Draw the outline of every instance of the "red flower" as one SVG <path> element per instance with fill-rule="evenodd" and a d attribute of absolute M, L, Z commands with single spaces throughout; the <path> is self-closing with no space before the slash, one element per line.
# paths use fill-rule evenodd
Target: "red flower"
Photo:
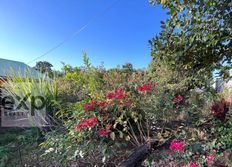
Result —
<path fill-rule="evenodd" d="M 206 157 L 206 161 L 209 166 L 214 160 L 215 158 L 215 155 L 212 154 L 208 154 Z"/>
<path fill-rule="evenodd" d="M 104 136 L 108 137 L 109 133 L 110 132 L 106 132 L 103 128 L 99 128 L 98 130 L 98 134 L 100 137 L 104 137 Z"/>
<path fill-rule="evenodd" d="M 113 99 L 115 95 L 114 94 L 113 92 L 109 92 L 107 95 L 107 98 L 111 100 L 112 99 Z"/>
<path fill-rule="evenodd" d="M 95 126 L 96 122 L 97 122 L 97 118 L 95 117 L 91 117 L 93 118 L 90 118 L 86 120 L 81 120 L 79 123 L 74 125 L 74 128 L 78 130 L 82 130 L 81 129 Z"/>
<path fill-rule="evenodd" d="M 137 87 L 137 91 L 142 92 L 150 90 L 152 90 L 153 84 L 152 86 L 152 82 L 148 82 L 150 83 L 146 83 L 141 86 Z"/>
<path fill-rule="evenodd" d="M 79 123 L 74 125 L 74 128 L 78 130 L 88 127 L 88 124 L 86 120 L 81 120 Z"/>
<path fill-rule="evenodd" d="M 179 152 L 183 151 L 183 143 L 176 140 L 173 140 L 170 145 L 169 148 L 170 150 L 175 151 L 179 151 Z"/>
<path fill-rule="evenodd" d="M 93 108 L 94 108 L 97 103 L 97 100 L 93 100 L 88 103 L 82 105 L 84 106 L 82 106 L 86 112 L 87 112 Z"/>
<path fill-rule="evenodd" d="M 123 88 L 119 88 L 121 89 L 115 89 L 114 92 L 110 92 L 107 94 L 107 98 L 109 99 L 113 99 L 122 100 L 125 96 L 125 94 Z"/>
<path fill-rule="evenodd" d="M 108 103 L 106 102 L 100 102 L 99 105 L 100 108 L 102 108 L 106 106 L 107 106 Z"/>
<path fill-rule="evenodd" d="M 109 115 L 109 114 L 106 115 L 101 118 L 104 120 L 108 119 Z"/>
<path fill-rule="evenodd" d="M 96 117 L 91 117 L 93 118 L 89 118 L 87 121 L 88 125 L 88 127 L 92 127 L 96 124 L 97 120 L 97 118 Z"/>
<path fill-rule="evenodd" d="M 111 129 L 112 125 L 113 124 L 109 124 L 104 127 L 108 130 Z"/>
<path fill-rule="evenodd" d="M 184 98 L 180 95 L 179 95 L 175 97 L 174 97 L 172 101 L 173 104 L 179 104 L 183 99 Z"/>
<path fill-rule="evenodd" d="M 123 99 L 125 96 L 123 88 L 120 88 L 118 91 L 116 88 L 115 93 L 115 98 L 119 100 Z"/>
<path fill-rule="evenodd" d="M 92 105 L 87 103 L 88 104 L 83 104 L 83 106 L 82 106 L 87 113 L 92 107 Z"/>
<path fill-rule="evenodd" d="M 97 104 L 97 100 L 92 100 L 91 103 L 92 106 L 95 106 Z"/>
<path fill-rule="evenodd" d="M 111 132 L 110 128 L 112 127 L 112 124 L 109 124 L 104 127 L 106 128 L 99 128 L 98 131 L 98 135 L 101 137 L 105 137 L 103 136 L 108 137 L 110 132 Z"/>
<path fill-rule="evenodd" d="M 190 162 L 189 167 L 198 167 L 198 165 L 196 163 L 192 162 Z"/>

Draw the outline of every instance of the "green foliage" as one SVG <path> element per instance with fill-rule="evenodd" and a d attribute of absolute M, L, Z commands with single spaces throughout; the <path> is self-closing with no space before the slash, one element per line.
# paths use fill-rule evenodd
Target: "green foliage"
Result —
<path fill-rule="evenodd" d="M 232 152 L 232 115 L 232 110 L 231 106 L 227 106 L 229 107 L 227 115 L 226 121 L 222 123 L 218 120 L 215 120 L 214 123 L 214 129 L 212 129 L 212 133 L 214 134 L 217 139 L 217 145 L 230 152 Z"/>
<path fill-rule="evenodd" d="M 41 154 L 41 151 L 37 144 L 40 135 L 38 129 L 34 128 L 36 129 L 32 129 L 22 130 L 23 129 L 13 130 L 7 131 L 0 134 L 0 167 L 7 167 L 14 166 L 18 167 L 23 166 L 26 164 L 36 165 L 40 163 L 39 161 L 38 163 L 39 154 Z"/>
<path fill-rule="evenodd" d="M 74 68 L 69 65 L 63 64 L 63 68 L 65 75 L 65 77 L 73 81 L 82 91 L 83 93 L 84 91 L 87 96 L 92 96 L 92 94 L 98 90 L 102 85 L 102 81 L 105 69 L 101 67 L 95 68 L 90 66 L 92 65 L 89 63 L 89 59 L 87 57 L 86 53 L 83 53 L 84 67 L 79 67 L 81 68 L 76 67 Z"/>
<path fill-rule="evenodd" d="M 62 166 L 68 166 L 72 163 L 89 166 L 99 165 L 100 166 L 112 164 L 116 165 L 121 162 L 121 158 L 127 157 L 136 147 L 145 143 L 151 139 L 155 139 L 160 145 L 173 138 L 179 139 L 185 143 L 185 152 L 174 156 L 175 160 L 180 162 L 180 164 L 185 164 L 192 159 L 197 160 L 198 164 L 206 164 L 206 159 L 200 155 L 208 153 L 212 149 L 219 148 L 216 141 L 219 139 L 213 132 L 207 129 L 205 124 L 211 122 L 213 117 L 209 109 L 212 102 L 217 96 L 215 91 L 209 86 L 205 86 L 205 91 L 201 93 L 193 91 L 189 91 L 184 81 L 180 86 L 176 81 L 185 80 L 185 72 L 180 74 L 175 71 L 170 71 L 166 65 L 162 65 L 155 73 L 151 73 L 140 70 L 128 70 L 128 68 L 118 68 L 106 70 L 103 67 L 97 68 L 91 66 L 79 68 L 64 65 L 65 76 L 58 79 L 59 86 L 57 94 L 61 93 L 61 101 L 59 109 L 56 113 L 56 117 L 60 119 L 60 125 L 53 131 L 46 134 L 46 139 L 41 145 L 42 148 L 47 150 L 42 157 L 48 157 Z M 82 129 L 75 129 L 74 126 L 82 121 L 97 117 L 97 124 L 91 127 Z M 108 94 L 120 89 L 123 88 L 123 99 L 107 99 Z M 98 130 L 112 124 L 108 137 L 100 137 Z M 152 79 L 152 89 L 140 92 L 138 88 L 145 83 L 149 83 Z M 85 104 L 92 104 L 91 100 L 97 100 L 96 105 L 86 112 L 83 106 Z M 182 95 L 183 99 L 176 105 L 173 101 L 178 95 Z M 149 156 L 149 162 L 162 159 L 155 156 Z M 106 106 L 102 108 L 98 107 L 101 102 L 107 102 Z M 75 97 L 73 101 L 66 97 L 70 95 Z M 107 115 L 107 120 L 102 118 Z M 165 158 L 165 154 L 160 156 Z M 90 76 L 95 79 L 89 79 Z M 223 158 L 218 155 L 217 158 Z"/>
<path fill-rule="evenodd" d="M 86 52 L 83 52 L 83 61 L 86 68 L 90 68 L 91 66 L 90 61 L 89 63 L 89 58 L 87 56 Z"/>
<path fill-rule="evenodd" d="M 36 62 L 36 67 L 35 65 L 36 70 L 37 70 L 43 74 L 45 73 L 50 74 L 51 74 L 52 70 L 51 68 L 54 66 L 50 63 L 46 61 L 38 61 L 40 62 Z"/>
<path fill-rule="evenodd" d="M 69 78 L 63 77 L 57 77 L 56 76 L 55 81 L 59 86 L 57 87 L 57 91 L 58 101 L 62 101 L 74 103 L 80 101 L 82 100 L 85 93 L 82 89 L 82 87 L 76 84 L 76 82 Z"/>
<path fill-rule="evenodd" d="M 231 77 L 227 74 L 231 67 L 231 5 L 227 0 L 187 1 L 149 0 L 153 4 L 161 4 L 168 12 L 169 18 L 161 23 L 162 32 L 150 41 L 152 61 L 147 71 L 133 69 L 132 64 L 128 63 L 119 68 L 107 70 L 103 67 L 92 67 L 87 54 L 83 52 L 84 67 L 73 67 L 69 65 L 63 64 L 63 73 L 55 80 L 58 84 L 58 106 L 55 117 L 59 120 L 55 130 L 46 133 L 45 140 L 39 145 L 46 151 L 41 155 L 48 158 L 58 166 L 70 166 L 74 161 L 78 165 L 90 166 L 116 165 L 131 153 L 133 149 L 141 145 L 146 144 L 153 140 L 157 141 L 159 147 L 171 139 L 181 140 L 184 144 L 184 151 L 169 155 L 183 166 L 194 160 L 201 166 L 208 164 L 206 155 L 213 154 L 218 161 L 228 164 L 229 158 L 222 154 L 226 152 L 232 152 L 231 147 L 232 128 L 231 107 L 227 114 L 224 122 L 217 120 L 214 113 L 210 110 L 213 100 L 223 95 L 217 95 L 210 85 L 213 70 L 218 69 L 222 77 L 226 78 Z M 55 100 L 54 89 L 45 88 L 45 95 Z M 160 158 L 149 156 L 148 162 L 157 161 L 166 156 L 159 155 Z M 31 93 L 31 81 L 26 85 L 21 86 Z M 204 87 L 204 92 L 200 93 L 195 91 L 195 87 Z M 145 91 L 141 88 L 144 84 L 153 85 Z M 89 118 L 96 121 L 92 124 L 87 126 Z M 84 122 L 84 128 L 77 126 Z M 165 153 L 169 150 L 165 149 L 159 152 Z M 106 105 L 101 107 L 103 101 Z"/>
<path fill-rule="evenodd" d="M 48 113 L 51 114 L 53 111 L 52 106 L 57 97 L 57 87 L 56 83 L 48 78 L 44 78 L 42 75 L 37 77 L 39 78 L 37 79 L 33 78 L 30 74 L 25 78 L 23 78 L 19 73 L 19 76 L 12 73 L 12 77 L 7 78 L 2 88 L 4 96 L 19 97 L 21 98 L 17 100 L 17 97 L 15 100 L 16 105 L 19 105 L 20 101 L 20 99 L 22 99 L 28 96 L 28 100 L 24 103 L 28 106 L 32 105 L 33 98 L 37 96 L 40 96 L 45 98 L 45 104 L 44 104 L 47 108 Z M 42 102 L 40 101 L 35 101 L 36 105 Z"/>
<path fill-rule="evenodd" d="M 61 164 L 66 165 L 77 158 L 84 162 L 88 161 L 92 165 L 113 163 L 118 164 L 121 159 L 115 158 L 120 156 L 125 157 L 131 152 L 133 148 L 144 143 L 151 138 L 157 139 L 161 144 L 173 136 L 174 130 L 172 126 L 172 122 L 178 122 L 187 123 L 188 114 L 183 107 L 187 98 L 182 101 L 180 105 L 174 105 L 172 101 L 178 92 L 172 91 L 173 92 L 164 91 L 163 87 L 156 83 L 152 83 L 152 89 L 140 93 L 137 88 L 145 83 L 149 83 L 145 72 L 140 70 L 125 70 L 125 67 L 121 69 L 119 68 L 101 71 L 101 69 L 92 67 L 87 69 L 82 73 L 82 69 L 66 66 L 66 78 L 68 82 L 73 82 L 73 87 L 84 87 L 78 92 L 91 92 L 87 94 L 82 94 L 82 100 L 77 100 L 70 103 L 64 108 L 62 103 L 60 110 L 56 112 L 57 117 L 63 120 L 62 126 L 57 129 L 57 131 L 46 134 L 46 141 L 40 145 L 45 148 L 54 148 L 55 151 L 47 153 L 44 156 L 50 156 L 56 159 Z M 73 126 L 82 120 L 86 120 L 95 117 L 99 120 L 96 126 L 78 131 Z M 107 102 L 107 106 L 100 108 L 96 106 L 91 110 L 87 112 L 83 109 L 83 104 L 90 103 L 92 99 L 96 99 L 98 103 L 103 102 Z M 97 84 L 91 80 L 86 80 L 87 75 L 96 76 L 102 71 L 102 80 L 98 80 L 99 85 L 98 89 L 93 89 L 88 85 L 92 82 Z M 123 98 L 119 100 L 115 99 L 107 100 L 106 95 L 115 91 L 116 88 L 118 90 L 123 87 Z M 108 137 L 99 137 L 98 130 L 109 124 L 113 125 Z M 102 119 L 107 115 L 107 120 Z M 60 152 L 59 156 L 54 152 Z M 155 128 L 153 133 L 151 127 Z M 64 97 L 63 102 L 67 102 Z"/>
<path fill-rule="evenodd" d="M 44 166 L 70 166 L 76 162 L 76 166 L 111 166 L 116 165 L 131 154 L 135 148 L 144 144 L 148 144 L 155 141 L 160 149 L 148 157 L 147 161 L 151 167 L 153 161 L 158 161 L 169 158 L 177 164 L 173 166 L 183 166 L 193 161 L 200 166 L 207 165 L 207 155 L 211 154 L 216 157 L 211 167 L 216 161 L 231 166 L 229 155 L 232 153 L 232 121 L 231 104 L 226 101 L 222 106 L 219 102 L 218 108 L 225 110 L 224 106 L 229 107 L 224 119 L 217 113 L 212 112 L 212 106 L 218 98 L 230 99 L 230 91 L 225 91 L 221 94 L 217 94 L 211 86 L 212 72 L 217 68 L 224 79 L 230 77 L 228 72 L 231 67 L 231 31 L 231 19 L 232 3 L 226 0 L 186 1 L 149 0 L 153 5 L 160 4 L 168 11 L 169 18 L 161 23 L 162 32 L 150 41 L 152 60 L 147 71 L 134 69 L 131 63 L 125 64 L 121 67 L 107 70 L 102 66 L 96 67 L 92 66 L 86 53 L 83 51 L 83 67 L 73 67 L 63 63 L 63 72 L 53 72 L 59 75 L 53 80 L 40 78 L 36 80 L 29 78 L 9 78 L 6 83 L 5 89 L 9 94 L 23 96 L 29 93 L 46 97 L 50 111 L 54 111 L 54 103 L 56 107 L 55 114 L 56 125 L 53 130 L 46 133 L 43 141 L 40 145 L 40 158 L 47 161 L 35 165 Z M 28 135 L 24 134 L 20 135 L 5 134 L 0 139 L 0 165 L 6 165 L 16 154 L 9 150 L 20 143 L 27 144 L 34 140 L 36 149 L 38 143 Z M 170 153 L 169 142 L 172 138 L 182 142 L 185 147 L 182 151 Z M 36 68 L 43 73 L 51 70 L 52 65 L 47 62 L 39 62 Z M 204 92 L 195 91 L 195 87 L 204 87 Z M 34 151 L 33 145 L 27 146 Z"/>
<path fill-rule="evenodd" d="M 125 72 L 129 73 L 133 71 L 134 69 L 133 70 L 133 65 L 131 63 L 127 63 L 123 65 L 122 68 Z"/>
<path fill-rule="evenodd" d="M 157 71 L 156 69 L 165 64 L 170 70 L 181 73 L 179 75 L 184 75 L 186 84 L 190 89 L 196 86 L 203 86 L 211 76 L 212 71 L 215 69 L 221 69 L 221 75 L 228 77 L 228 71 L 231 67 L 231 61 L 232 55 L 231 48 L 232 44 L 231 37 L 231 16 L 232 6 L 230 2 L 226 0 L 222 0 L 214 1 L 210 0 L 206 1 L 179 1 L 149 0 L 153 4 L 162 4 L 163 8 L 167 9 L 169 17 L 165 22 L 163 20 L 161 23 L 162 30 L 158 36 L 149 41 L 153 59 L 151 66 L 151 70 Z"/>

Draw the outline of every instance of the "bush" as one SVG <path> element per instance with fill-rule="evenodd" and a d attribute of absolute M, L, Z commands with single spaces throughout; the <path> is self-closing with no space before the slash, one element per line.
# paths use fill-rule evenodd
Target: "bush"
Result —
<path fill-rule="evenodd" d="M 53 131 L 46 134 L 46 140 L 40 145 L 46 149 L 52 148 L 52 151 L 45 152 L 44 156 L 48 156 L 63 166 L 67 166 L 75 162 L 78 166 L 111 165 L 117 166 L 122 161 L 129 157 L 135 148 L 151 143 L 155 143 L 153 149 L 159 149 L 149 156 L 145 162 L 147 165 L 164 160 L 168 156 L 168 162 L 173 161 L 174 164 L 188 165 L 193 164 L 204 165 L 218 163 L 227 164 L 229 160 L 230 150 L 230 133 L 231 129 L 230 116 L 230 111 L 226 112 L 222 121 L 217 119 L 217 106 L 225 105 L 223 101 L 217 101 L 224 95 L 217 95 L 215 91 L 209 86 L 202 92 L 198 92 L 194 90 L 182 89 L 175 86 L 172 88 L 167 81 L 161 81 L 159 77 L 149 78 L 145 71 L 137 70 L 126 70 L 118 68 L 107 70 L 86 66 L 85 71 L 70 70 L 63 80 L 71 80 L 74 87 L 82 88 L 81 98 L 72 102 L 64 98 L 60 105 L 60 110 L 56 112 L 57 116 L 62 119 L 62 124 Z M 89 76 L 93 77 L 93 79 L 86 79 L 85 75 Z M 224 156 L 225 152 L 229 156 Z M 224 112 L 220 110 L 219 113 Z"/>
<path fill-rule="evenodd" d="M 173 131 L 181 122 L 185 123 L 188 115 L 184 106 L 188 99 L 174 92 L 165 92 L 162 87 L 153 83 L 148 81 L 144 71 L 130 71 L 129 73 L 119 69 L 105 71 L 101 84 L 105 85 L 100 89 L 95 90 L 81 101 L 77 102 L 72 105 L 73 109 L 69 109 L 69 113 L 66 117 L 62 126 L 62 133 L 57 131 L 56 135 L 47 134 L 47 140 L 41 145 L 47 148 L 55 148 L 56 152 L 61 152 L 60 156 L 54 153 L 48 153 L 54 156 L 58 156 L 61 163 L 67 164 L 73 161 L 77 158 L 95 165 L 100 162 L 99 159 L 104 163 L 113 163 L 118 164 L 121 160 L 116 157 L 126 158 L 133 149 L 140 145 L 145 143 L 151 139 L 156 138 L 161 144 L 173 136 Z M 62 117 L 68 112 L 63 109 L 56 113 Z M 177 125 L 173 127 L 172 122 Z"/>

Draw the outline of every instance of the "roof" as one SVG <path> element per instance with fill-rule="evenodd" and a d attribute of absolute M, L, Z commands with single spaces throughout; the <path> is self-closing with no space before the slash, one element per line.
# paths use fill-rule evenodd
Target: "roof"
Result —
<path fill-rule="evenodd" d="M 31 78 L 38 79 L 39 77 L 39 72 L 35 69 L 29 66 L 22 62 L 21 62 L 10 60 L 0 58 L 0 77 L 14 77 L 16 76 L 24 78 L 28 77 Z"/>

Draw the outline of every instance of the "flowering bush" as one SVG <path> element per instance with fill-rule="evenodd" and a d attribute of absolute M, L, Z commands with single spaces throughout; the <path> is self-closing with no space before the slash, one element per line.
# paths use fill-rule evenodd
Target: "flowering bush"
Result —
<path fill-rule="evenodd" d="M 148 141 L 156 136 L 160 140 L 164 141 L 171 136 L 171 132 L 168 136 L 163 133 L 165 129 L 161 129 L 154 133 L 152 129 L 164 126 L 170 120 L 178 120 L 182 110 L 181 106 L 176 107 L 173 103 L 174 93 L 163 92 L 161 87 L 152 82 L 147 81 L 143 72 L 131 72 L 131 75 L 129 76 L 123 72 L 118 72 L 113 71 L 105 73 L 104 78 L 104 89 L 99 89 L 92 93 L 80 102 L 75 103 L 73 106 L 73 114 L 64 119 L 64 127 L 68 132 L 65 139 L 70 143 L 65 142 L 65 146 L 57 148 L 57 152 L 63 152 L 64 148 L 68 146 L 69 150 L 65 154 L 66 159 L 63 158 L 64 162 L 72 159 L 74 154 L 78 157 L 84 157 L 91 161 L 92 154 L 98 154 L 104 163 L 109 161 L 113 163 L 112 158 L 116 163 L 120 162 L 116 155 L 120 155 L 126 158 L 133 149 L 134 148 Z M 54 147 L 54 143 L 64 143 L 63 138 L 58 137 L 57 141 L 47 142 L 50 147 Z M 56 113 L 63 115 L 64 108 Z M 99 148 L 104 150 L 99 155 Z M 181 103 L 185 101 L 183 96 Z M 94 164 L 97 162 L 91 162 Z M 160 125 L 157 124 L 159 121 Z"/>
<path fill-rule="evenodd" d="M 193 167 L 224 162 L 228 158 L 221 155 L 224 151 L 228 152 L 228 149 L 224 149 L 223 146 L 229 147 L 229 137 L 231 133 L 220 132 L 224 136 L 228 136 L 219 141 L 217 135 L 222 127 L 221 122 L 215 115 L 217 107 L 216 103 L 209 100 L 207 92 L 202 95 L 201 99 L 196 102 L 192 100 L 191 93 L 186 93 L 177 91 L 169 90 L 164 86 L 147 79 L 145 73 L 141 71 L 121 71 L 117 69 L 106 71 L 101 75 L 102 81 L 98 80 L 96 86 L 92 79 L 88 81 L 87 86 L 94 85 L 94 90 L 88 88 L 82 99 L 73 104 L 68 103 L 67 108 L 62 108 L 56 113 L 62 120 L 62 128 L 59 127 L 57 131 L 46 135 L 48 140 L 41 145 L 48 148 L 55 148 L 55 150 L 45 154 L 53 154 L 63 165 L 75 160 L 79 163 L 88 163 L 89 166 L 109 164 L 117 165 L 131 154 L 133 150 L 139 146 L 150 143 L 155 139 L 157 147 L 164 144 L 164 150 L 158 150 L 164 154 L 153 154 L 147 159 L 153 162 L 163 160 L 162 156 L 168 151 L 170 157 L 181 164 Z M 224 123 L 230 128 L 229 121 L 228 112 L 225 113 Z M 91 72 L 86 71 L 88 75 L 100 75 L 91 69 Z M 155 158 L 160 155 L 162 158 Z M 167 142 L 169 150 L 166 148 Z"/>

